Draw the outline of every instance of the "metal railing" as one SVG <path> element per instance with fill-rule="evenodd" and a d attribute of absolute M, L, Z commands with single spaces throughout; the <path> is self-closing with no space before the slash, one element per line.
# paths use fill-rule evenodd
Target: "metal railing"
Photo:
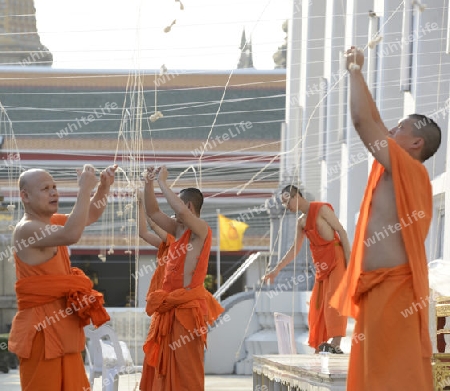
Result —
<path fill-rule="evenodd" d="M 236 281 L 246 270 L 255 260 L 259 258 L 260 255 L 262 255 L 262 252 L 256 252 L 248 257 L 230 277 L 214 294 L 214 298 L 220 301 L 220 297 L 229 289 L 232 284 L 236 282 Z"/>

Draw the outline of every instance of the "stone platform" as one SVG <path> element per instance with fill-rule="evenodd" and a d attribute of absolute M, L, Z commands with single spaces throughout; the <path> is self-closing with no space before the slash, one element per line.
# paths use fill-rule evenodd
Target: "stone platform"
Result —
<path fill-rule="evenodd" d="M 280 391 L 290 390 L 313 391 L 345 391 L 349 356 L 348 354 L 332 355 L 328 355 L 328 365 L 324 366 L 319 355 L 315 354 L 299 354 L 295 355 L 275 355 L 253 356 L 253 390 Z"/>

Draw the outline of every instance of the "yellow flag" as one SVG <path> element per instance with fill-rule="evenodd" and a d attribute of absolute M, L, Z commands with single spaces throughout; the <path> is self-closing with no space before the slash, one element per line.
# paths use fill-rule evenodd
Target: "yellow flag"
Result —
<path fill-rule="evenodd" d="M 235 220 L 230 219 L 224 216 L 219 214 L 220 243 L 220 250 L 227 251 L 237 251 L 242 249 L 244 243 L 242 243 L 244 234 L 248 226 L 246 223 Z"/>

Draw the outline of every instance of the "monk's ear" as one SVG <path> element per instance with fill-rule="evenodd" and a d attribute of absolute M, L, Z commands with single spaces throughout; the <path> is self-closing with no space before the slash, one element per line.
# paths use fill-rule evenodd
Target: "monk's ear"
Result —
<path fill-rule="evenodd" d="M 416 137 L 413 142 L 412 147 L 415 149 L 422 149 L 424 146 L 425 142 L 423 138 L 421 137 Z"/>
<path fill-rule="evenodd" d="M 19 194 L 20 194 L 21 199 L 24 203 L 28 201 L 29 197 L 28 193 L 25 189 L 21 189 Z"/>

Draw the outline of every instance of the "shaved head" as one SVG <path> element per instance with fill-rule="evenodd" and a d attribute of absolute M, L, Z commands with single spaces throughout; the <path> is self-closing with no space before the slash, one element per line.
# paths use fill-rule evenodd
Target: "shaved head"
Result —
<path fill-rule="evenodd" d="M 301 192 L 296 186 L 292 185 L 288 185 L 284 187 L 282 191 L 282 195 L 287 194 L 290 196 L 288 197 L 295 197 L 297 193 L 298 195 L 299 193 L 300 197 L 304 197 L 303 196 Z"/>
<path fill-rule="evenodd" d="M 407 117 L 414 120 L 413 132 L 416 137 L 420 137 L 424 140 L 424 144 L 420 155 L 422 162 L 426 161 L 426 160 L 434 155 L 438 149 L 441 143 L 441 129 L 434 120 L 426 116 L 418 114 L 412 114 Z"/>
<path fill-rule="evenodd" d="M 195 188 L 185 188 L 187 189 L 182 189 L 179 194 L 180 199 L 184 201 L 182 202 L 188 203 L 186 202 L 191 202 L 197 214 L 200 215 L 200 213 L 203 203 L 203 195 L 199 189 Z"/>
<path fill-rule="evenodd" d="M 18 183 L 20 188 L 18 189 L 23 190 L 30 185 L 33 185 L 33 183 L 37 178 L 43 174 L 47 174 L 50 178 L 51 176 L 46 170 L 42 169 L 30 169 L 28 170 L 23 172 L 19 177 Z"/>

